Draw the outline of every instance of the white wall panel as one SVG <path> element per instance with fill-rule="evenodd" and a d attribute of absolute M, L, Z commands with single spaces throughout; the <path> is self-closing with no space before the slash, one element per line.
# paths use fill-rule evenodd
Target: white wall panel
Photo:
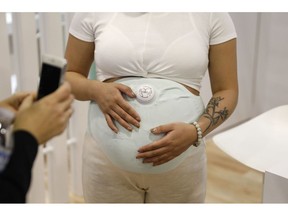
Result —
<path fill-rule="evenodd" d="M 56 56 L 63 57 L 64 55 L 64 43 L 63 38 L 62 15 L 61 13 L 40 13 L 39 16 L 40 37 L 41 43 L 42 54 L 45 53 L 51 54 Z"/>
<path fill-rule="evenodd" d="M 0 82 L 0 90 L 1 88 L 0 95 L 0 100 L 1 100 L 11 95 L 11 79 L 12 71 L 10 57 L 9 40 L 8 35 L 8 31 L 6 21 L 6 13 L 0 13 L 0 48 L 1 46 L 0 53 L 0 73 L 1 77 Z"/>
<path fill-rule="evenodd" d="M 257 76 L 257 93 L 256 102 L 257 108 L 256 113 L 261 113 L 266 111 L 274 107 L 286 104 L 288 104 L 288 98 L 287 94 L 288 90 L 288 44 L 287 40 L 288 36 L 288 13 L 262 13 L 261 16 L 261 32 L 259 36 L 260 41 L 259 50 L 259 58 Z"/>
<path fill-rule="evenodd" d="M 18 80 L 18 91 L 36 91 L 38 86 L 38 81 L 39 67 L 38 60 L 37 41 L 36 34 L 35 13 L 13 13 L 13 38 L 15 62 L 13 60 L 13 64 L 17 70 Z M 28 202 L 39 203 L 45 202 L 44 167 L 44 163 L 42 151 L 42 147 L 40 147 L 38 153 L 33 169 L 32 182 L 27 199 Z"/>
<path fill-rule="evenodd" d="M 258 39 L 258 34 L 259 28 L 258 24 L 259 20 L 259 14 L 255 13 L 231 13 L 232 18 L 237 32 L 237 57 L 238 71 L 239 93 L 239 98 L 237 107 L 234 114 L 231 119 L 233 119 L 235 123 L 245 120 L 249 118 L 253 115 L 253 110 L 250 108 L 253 106 L 255 99 L 255 81 L 256 83 L 255 69 L 257 66 Z"/>
<path fill-rule="evenodd" d="M 69 195 L 68 158 L 68 154 L 66 142 L 67 142 L 67 136 L 66 131 L 58 136 L 50 140 L 47 144 L 48 148 L 53 149 L 47 154 L 48 174 L 49 202 L 54 203 L 67 203 L 69 200 Z M 40 13 L 39 16 L 39 30 L 41 49 L 41 54 L 48 54 L 64 58 L 64 48 L 62 20 L 61 13 Z"/>
<path fill-rule="evenodd" d="M 82 149 L 84 141 L 86 131 L 87 127 L 88 113 L 88 108 L 89 102 L 77 101 L 75 100 L 73 107 L 74 107 L 74 112 L 69 124 L 69 140 L 73 141 L 70 147 L 71 177 L 71 185 L 70 192 L 77 196 L 83 196 L 82 181 Z M 70 23 L 73 17 L 74 13 L 64 13 L 65 21 L 65 31 L 64 29 L 65 37 L 65 48 L 68 37 L 69 33 L 69 29 Z"/>
<path fill-rule="evenodd" d="M 13 13 L 13 32 L 14 54 L 16 57 L 16 61 L 12 63 L 19 66 L 14 68 L 16 68 L 18 73 L 19 86 L 18 90 L 25 91 L 36 91 L 38 86 L 39 74 L 38 48 L 37 45 L 36 31 L 35 14 L 33 13 Z"/>

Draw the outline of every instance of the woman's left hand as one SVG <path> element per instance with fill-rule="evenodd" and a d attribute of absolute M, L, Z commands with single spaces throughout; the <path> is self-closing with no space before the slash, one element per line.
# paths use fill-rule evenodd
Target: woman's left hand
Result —
<path fill-rule="evenodd" d="M 143 163 L 153 163 L 153 166 L 161 165 L 173 159 L 178 156 L 186 150 L 196 141 L 197 137 L 196 128 L 192 125 L 187 123 L 179 122 L 177 123 L 173 123 L 159 126 L 152 129 L 151 128 L 151 132 L 156 135 L 163 133 L 167 134 L 162 138 L 154 142 L 144 146 L 138 149 L 138 153 L 136 157 L 138 159 L 143 159 Z"/>

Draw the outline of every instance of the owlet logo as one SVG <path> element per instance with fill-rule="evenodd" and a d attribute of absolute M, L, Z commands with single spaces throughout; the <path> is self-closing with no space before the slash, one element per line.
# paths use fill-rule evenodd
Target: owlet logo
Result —
<path fill-rule="evenodd" d="M 150 86 L 145 84 L 143 85 L 142 85 L 138 88 L 136 92 L 137 92 L 137 100 L 142 103 L 144 103 L 151 102 L 153 99 L 155 95 L 155 90 Z"/>
<path fill-rule="evenodd" d="M 139 90 L 139 96 L 141 96 L 143 98 L 147 98 L 151 97 L 153 89 L 152 91 L 152 88 L 149 86 L 142 86 Z"/>

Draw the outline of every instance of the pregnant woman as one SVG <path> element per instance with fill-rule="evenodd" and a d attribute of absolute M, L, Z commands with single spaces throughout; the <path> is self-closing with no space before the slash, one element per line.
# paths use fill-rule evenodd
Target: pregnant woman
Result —
<path fill-rule="evenodd" d="M 76 99 L 91 101 L 89 109 L 88 126 L 83 153 L 83 182 L 84 198 L 86 202 L 103 203 L 193 203 L 205 201 L 206 183 L 206 161 L 205 144 L 202 138 L 221 124 L 230 116 L 236 107 L 238 94 L 236 50 L 236 32 L 230 16 L 226 13 L 76 13 L 71 23 L 66 51 L 66 57 L 68 62 L 67 79 L 71 84 Z M 212 97 L 208 104 L 204 105 L 200 96 L 201 81 L 207 70 L 209 74 L 212 92 Z M 96 80 L 87 79 L 89 70 L 94 60 L 96 67 Z"/>

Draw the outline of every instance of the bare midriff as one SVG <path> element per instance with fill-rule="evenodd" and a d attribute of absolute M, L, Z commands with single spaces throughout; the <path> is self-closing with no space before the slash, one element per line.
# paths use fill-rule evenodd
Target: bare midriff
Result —
<path fill-rule="evenodd" d="M 199 91 L 197 91 L 197 90 L 193 88 L 188 86 L 181 83 L 178 83 L 182 85 L 189 91 L 193 94 L 197 96 L 199 96 Z M 120 77 L 110 78 L 103 81 L 104 82 L 106 82 L 111 83 L 109 82 L 114 82 L 122 78 L 130 77 L 128 76 L 123 76 L 125 77 Z"/>

